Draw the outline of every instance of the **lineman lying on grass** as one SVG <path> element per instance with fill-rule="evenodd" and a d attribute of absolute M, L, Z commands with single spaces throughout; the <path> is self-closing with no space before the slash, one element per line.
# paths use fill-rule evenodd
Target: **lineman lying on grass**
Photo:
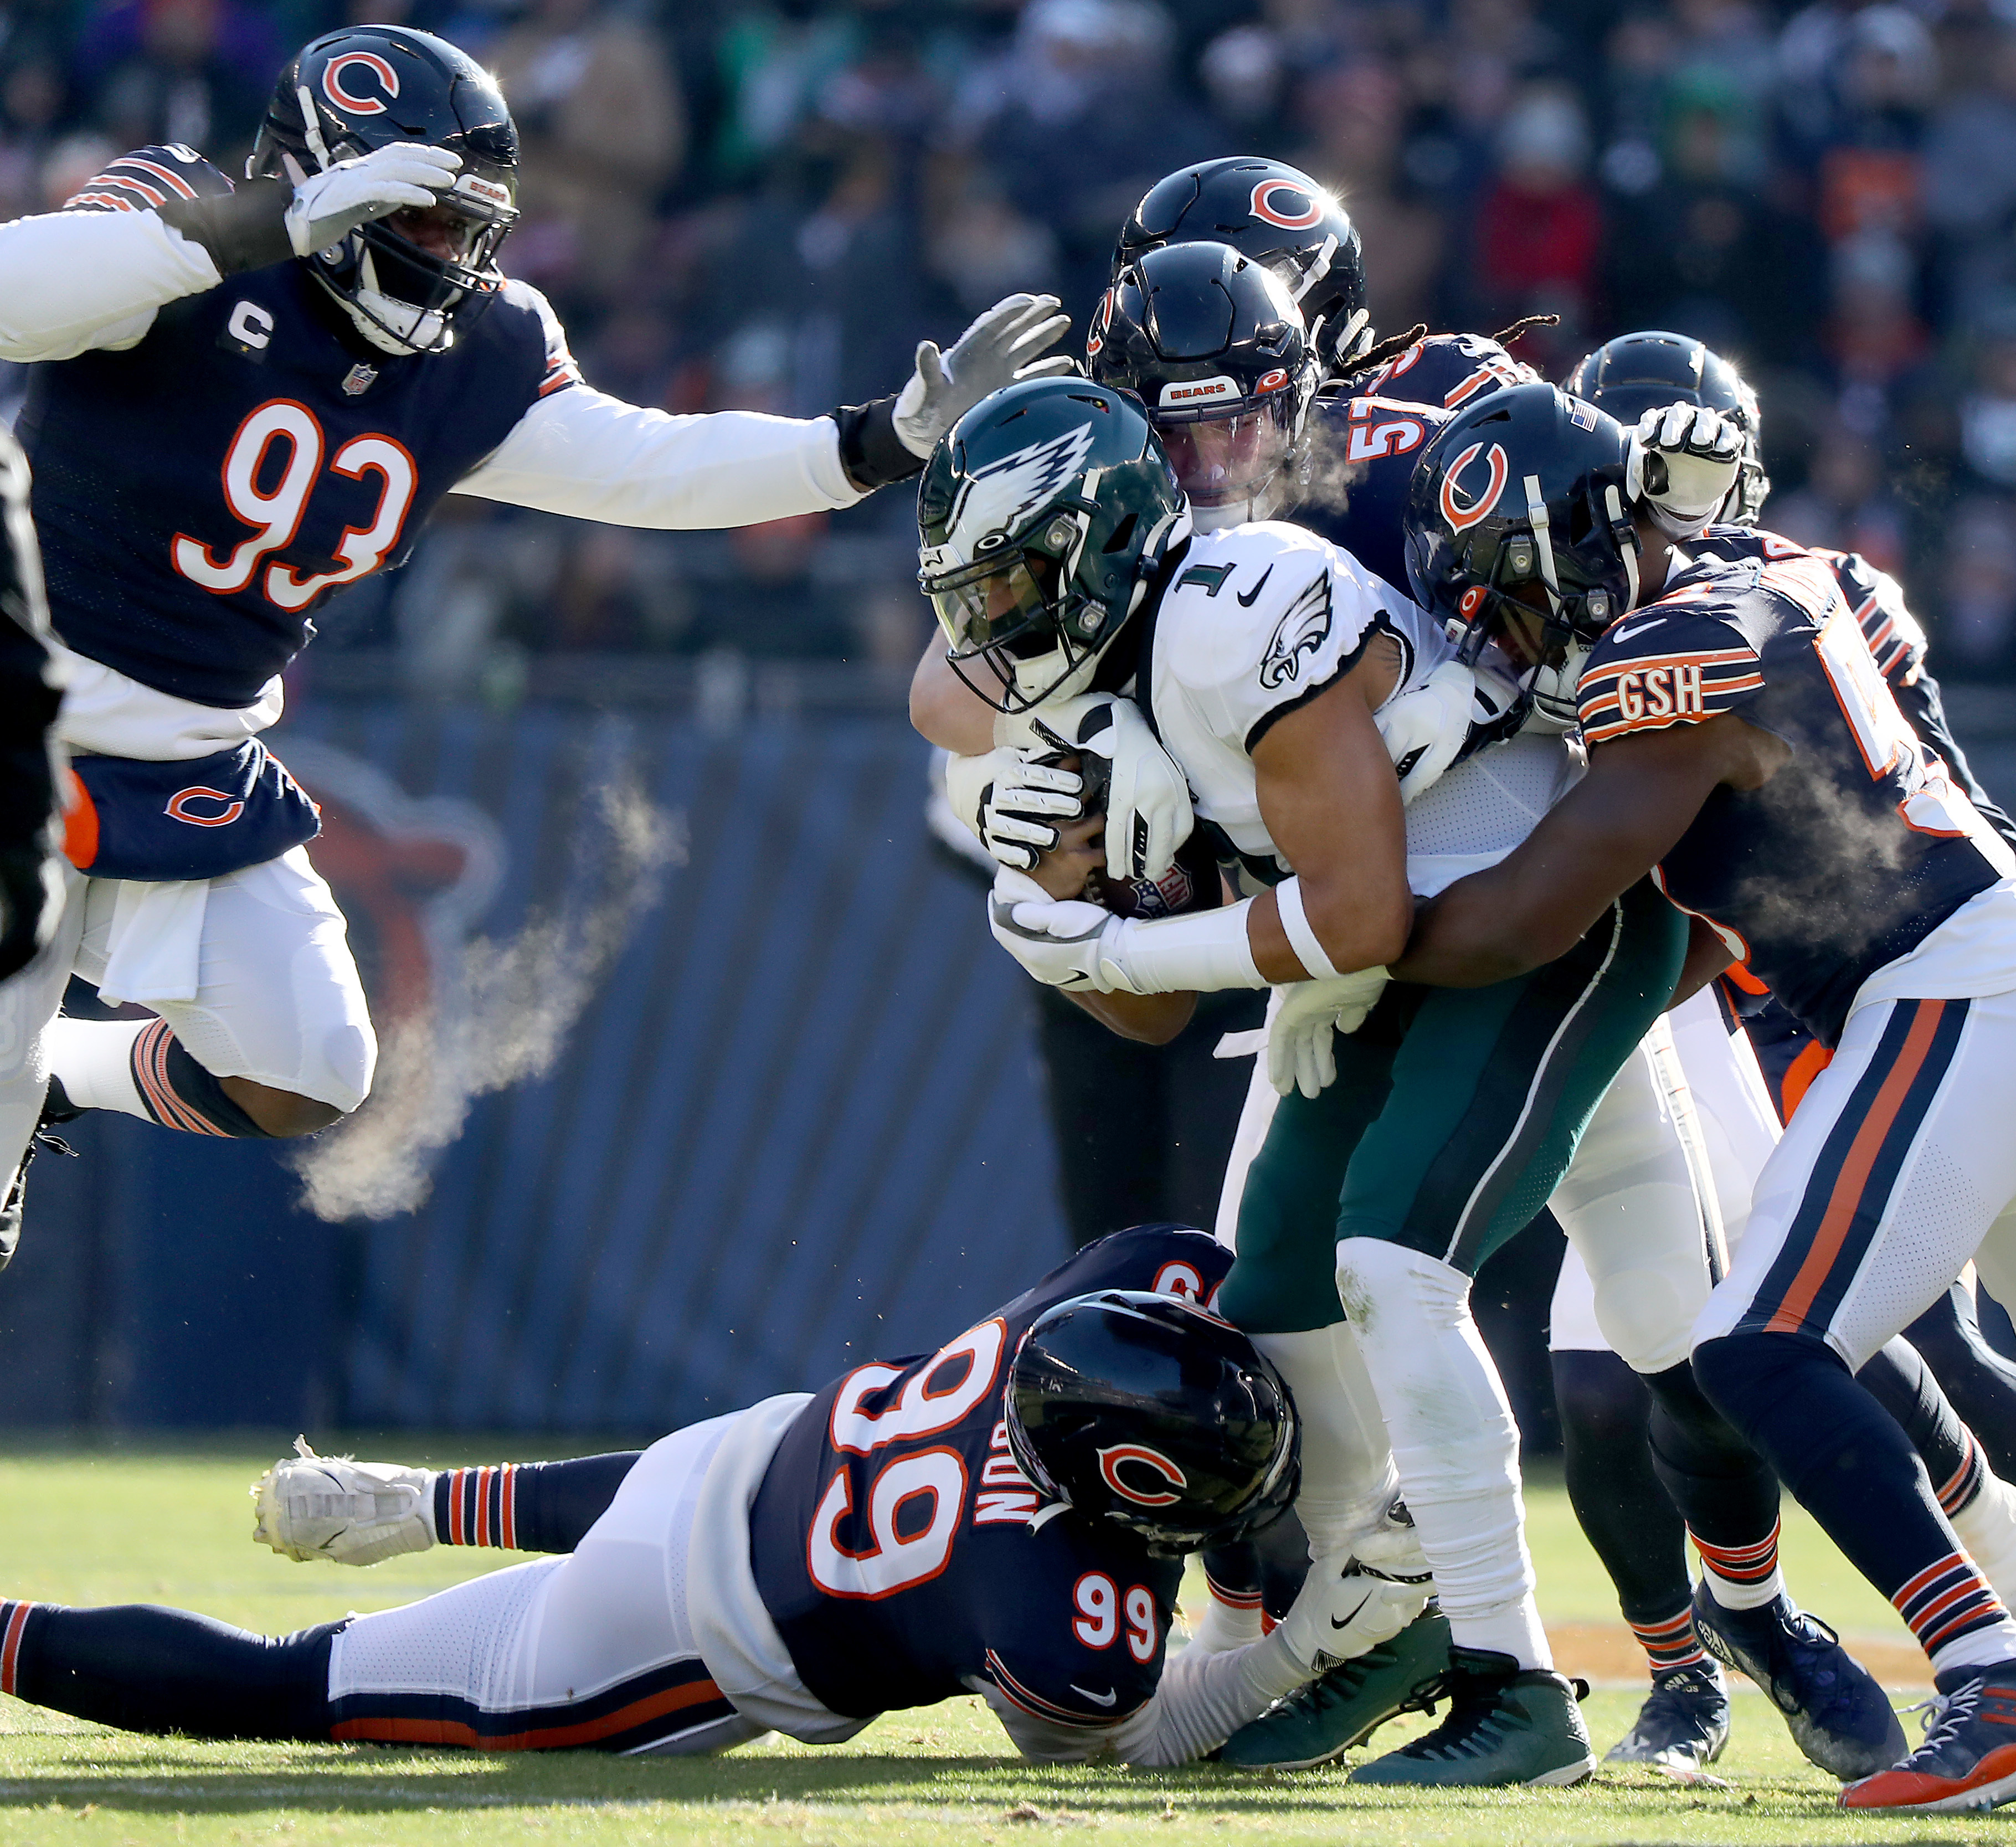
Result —
<path fill-rule="evenodd" d="M 1212 1654 L 1193 1646 L 1165 1672 L 1165 1643 L 1187 1551 L 1242 1540 L 1291 1504 L 1298 1478 L 1298 1423 L 1286 1386 L 1245 1337 L 1206 1310 L 1231 1256 L 1202 1233 L 1162 1226 L 1120 1233 L 1089 1248 L 932 1356 L 855 1368 L 817 1395 L 789 1394 L 676 1432 L 639 1453 L 441 1473 L 304 1456 L 279 1463 L 258 1484 L 259 1538 L 290 1556 L 365 1564 L 444 1540 L 565 1554 L 498 1571 L 405 1607 L 265 1639 L 180 1610 L 0 1603 L 0 1690 L 82 1717 L 132 1730 L 214 1737 L 684 1753 L 723 1749 L 774 1729 L 810 1743 L 844 1741 L 881 1712 L 980 1692 L 1027 1756 L 1171 1765 L 1198 1757 L 1318 1672 L 1392 1636 L 1422 1611 L 1426 1586 L 1367 1572 L 1349 1601 L 1316 1582 L 1266 1640 Z M 1391 1570 L 1413 1548 L 1403 1518 L 1381 1517 L 1365 1546 Z M 1328 1614 L 1355 1601 L 1359 1614 L 1341 1627 Z"/>

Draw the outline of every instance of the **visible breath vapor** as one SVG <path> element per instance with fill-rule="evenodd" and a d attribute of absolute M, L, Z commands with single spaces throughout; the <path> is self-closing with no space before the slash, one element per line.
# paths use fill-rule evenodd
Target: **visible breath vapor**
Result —
<path fill-rule="evenodd" d="M 434 1001 L 424 1014 L 394 1023 L 382 1035 L 373 1093 L 364 1107 L 336 1129 L 304 1144 L 295 1161 L 307 1207 L 322 1219 L 382 1219 L 416 1209 L 430 1194 L 434 1157 L 460 1134 L 474 1099 L 549 1072 L 599 980 L 661 893 L 667 873 L 687 856 L 683 815 L 659 809 L 644 794 L 634 771 L 625 765 L 586 794 L 566 904 L 557 911 L 535 910 L 517 933 L 501 941 L 478 936 L 461 947 L 459 967 L 440 970 Z"/>
<path fill-rule="evenodd" d="M 1348 458 L 1348 427 L 1337 419 L 1312 416 L 1309 437 L 1297 481 L 1301 507 L 1340 517 L 1347 509 L 1350 490 L 1365 474 L 1364 464 L 1352 463 Z M 1281 517 L 1293 517 L 1293 511 Z"/>

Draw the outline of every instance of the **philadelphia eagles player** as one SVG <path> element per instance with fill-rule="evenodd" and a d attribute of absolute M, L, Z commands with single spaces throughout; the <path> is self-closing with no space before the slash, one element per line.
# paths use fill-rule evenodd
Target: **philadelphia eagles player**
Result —
<path fill-rule="evenodd" d="M 1357 1773 L 1374 1782 L 1575 1782 L 1592 1767 L 1586 1734 L 1540 1632 L 1522 1536 L 1512 1418 L 1467 1316 L 1468 1274 L 1554 1190 L 1583 1121 L 1672 993 L 1685 936 L 1676 915 L 1649 887 L 1620 900 L 1605 923 L 1561 962 L 1507 988 L 1437 996 L 1386 987 L 1383 969 L 1413 899 L 1510 849 L 1567 784 L 1568 754 L 1558 736 L 1523 736 L 1471 760 L 1404 806 L 1397 736 L 1452 650 L 1423 612 L 1331 545 L 1297 528 L 1263 524 L 1190 538 L 1187 509 L 1136 399 L 1075 381 L 1011 387 L 970 412 L 932 459 L 920 498 L 923 581 L 953 643 L 950 662 L 1004 708 L 1027 710 L 1064 736 L 1114 710 L 1096 695 L 1129 684 L 1193 792 L 1196 810 L 1247 895 L 1233 905 L 1150 922 L 1124 920 L 1004 869 L 990 910 L 995 934 L 1037 978 L 1073 992 L 1119 1030 L 1166 1030 L 1197 991 L 1290 983 L 1276 1035 L 1327 1053 L 1331 1023 L 1363 1028 L 1337 1082 L 1283 1102 L 1241 1213 L 1239 1257 L 1221 1304 L 1285 1371 L 1305 1410 L 1305 1485 L 1298 1505 L 1321 1577 L 1342 1570 L 1357 1525 L 1402 1487 L 1455 1636 L 1451 1714 L 1435 1732 Z M 1346 1327 L 1332 1280 L 1340 1250 L 1354 1291 Z M 1635 1258 L 1593 1245 L 1585 1255 L 1606 1276 Z"/>

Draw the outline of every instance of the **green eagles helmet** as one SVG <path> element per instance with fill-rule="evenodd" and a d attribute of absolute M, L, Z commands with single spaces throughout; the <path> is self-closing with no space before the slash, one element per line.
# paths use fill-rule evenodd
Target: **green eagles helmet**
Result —
<path fill-rule="evenodd" d="M 996 709 L 1013 713 L 1088 689 L 1100 659 L 1146 597 L 1150 579 L 1191 530 L 1190 508 L 1141 404 L 1132 395 L 1071 377 L 1046 377 L 1011 384 L 974 405 L 936 446 L 919 491 L 920 582 L 950 642 L 948 658 L 963 680 Z"/>

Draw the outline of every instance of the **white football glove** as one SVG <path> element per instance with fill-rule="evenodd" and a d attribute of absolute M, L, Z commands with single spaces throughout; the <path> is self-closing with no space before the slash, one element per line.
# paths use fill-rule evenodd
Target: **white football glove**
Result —
<path fill-rule="evenodd" d="M 1657 527 L 1670 538 L 1681 541 L 1697 533 L 1717 515 L 1737 482 L 1744 449 L 1744 431 L 1732 419 L 1712 409 L 1679 403 L 1645 412 L 1631 436 L 1625 484 L 1630 498 L 1643 504 Z"/>
<path fill-rule="evenodd" d="M 1269 1080 L 1277 1093 L 1284 1096 L 1296 1089 L 1312 1101 L 1336 1078 L 1334 1035 L 1355 1033 L 1369 1015 L 1391 977 L 1381 967 L 1283 985 L 1282 1003 L 1267 1031 Z"/>
<path fill-rule="evenodd" d="M 1048 986 L 1111 991 L 1100 967 L 1101 942 L 1110 931 L 1117 935 L 1125 921 L 1098 905 L 1083 900 L 1055 900 L 1026 874 L 1004 866 L 997 874 L 989 898 L 989 922 L 994 936 L 1035 980 Z"/>
<path fill-rule="evenodd" d="M 1096 693 L 1058 701 L 1009 723 L 1011 740 L 1034 751 L 1089 752 L 1105 761 L 1095 767 L 1095 782 L 1103 782 L 1107 870 L 1114 880 L 1161 879 L 1194 830 L 1194 813 L 1186 774 L 1168 754 L 1133 701 L 1118 695 Z"/>
<path fill-rule="evenodd" d="M 1060 844 L 1057 822 L 1078 819 L 1084 813 L 1083 779 L 1078 773 L 1033 761 L 1025 752 L 1005 746 L 977 757 L 950 756 L 945 767 L 945 794 L 954 812 L 999 864 L 1024 873 L 1033 869 L 1040 855 Z"/>
<path fill-rule="evenodd" d="M 427 1514 L 434 1476 L 427 1470 L 318 1456 L 303 1438 L 297 1438 L 295 1458 L 283 1458 L 267 1471 L 250 1490 L 257 1506 L 254 1539 L 298 1562 L 319 1560 L 355 1566 L 368 1566 L 403 1554 L 427 1550 L 435 1543 Z"/>
<path fill-rule="evenodd" d="M 915 455 L 927 459 L 938 441 L 966 412 L 985 397 L 1017 380 L 1075 372 L 1075 362 L 1061 355 L 1039 360 L 1037 356 L 1057 340 L 1071 324 L 1054 295 L 1010 294 L 975 319 L 948 352 L 927 340 L 916 348 L 916 370 L 897 398 L 892 418 L 898 439 Z"/>
<path fill-rule="evenodd" d="M 1391 700 L 1374 715 L 1374 721 L 1399 774 L 1402 802 L 1409 801 L 1434 783 L 1454 761 L 1470 733 L 1477 685 L 1471 667 L 1452 659 L 1437 667 L 1423 685 Z"/>
<path fill-rule="evenodd" d="M 1312 1561 L 1302 1588 L 1279 1627 L 1283 1644 L 1313 1674 L 1322 1673 L 1395 1636 L 1423 1611 L 1433 1587 L 1428 1583 L 1403 1582 L 1360 1570 L 1355 1558 L 1334 1554 Z"/>
<path fill-rule="evenodd" d="M 462 157 L 443 148 L 394 142 L 312 175 L 303 175 L 290 158 L 286 161 L 294 193 L 283 218 L 295 254 L 304 257 L 336 243 L 355 229 L 401 207 L 431 207 L 453 183 Z"/>

